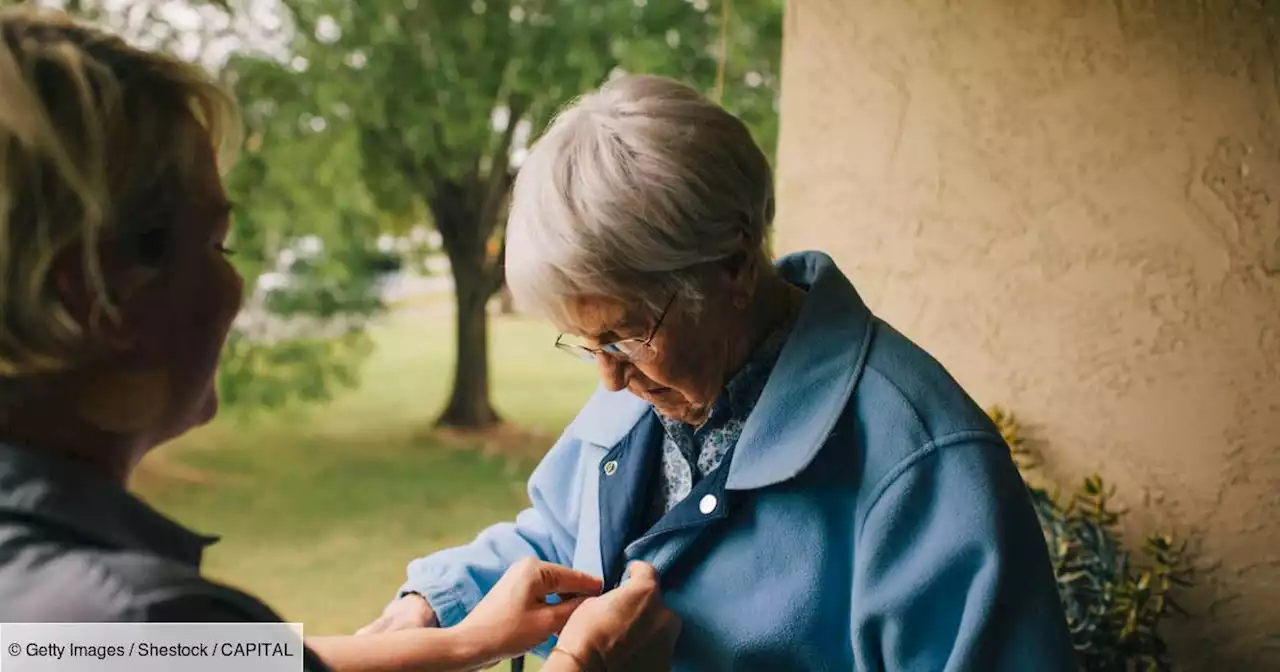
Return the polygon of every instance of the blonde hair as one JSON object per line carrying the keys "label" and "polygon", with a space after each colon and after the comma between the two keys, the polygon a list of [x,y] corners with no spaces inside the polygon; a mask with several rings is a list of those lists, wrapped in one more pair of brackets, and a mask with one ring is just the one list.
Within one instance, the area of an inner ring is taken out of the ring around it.
{"label": "blonde hair", "polygon": [[775,212],[770,164],[743,122],[687,85],[657,76],[629,75],[614,80],[565,108],[531,149],[516,178],[507,230],[506,277],[513,296],[524,308],[566,324],[565,306],[575,297],[600,296],[638,303],[656,314],[677,294],[683,297],[682,309],[696,315],[704,297],[701,285],[708,264],[742,254],[761,272],[770,272],[766,239]]}
{"label": "blonde hair", "polygon": [[115,313],[101,271],[97,247],[107,237],[126,238],[167,226],[156,217],[186,187],[197,164],[192,154],[197,143],[183,141],[196,127],[207,133],[213,148],[226,165],[238,143],[238,116],[233,99],[200,68],[165,55],[145,52],[110,34],[75,23],[62,14],[20,7],[0,10],[0,190],[0,378],[12,379],[64,370],[73,364],[84,346],[85,328],[70,317],[49,277],[56,256],[79,244],[85,277],[101,311]]}

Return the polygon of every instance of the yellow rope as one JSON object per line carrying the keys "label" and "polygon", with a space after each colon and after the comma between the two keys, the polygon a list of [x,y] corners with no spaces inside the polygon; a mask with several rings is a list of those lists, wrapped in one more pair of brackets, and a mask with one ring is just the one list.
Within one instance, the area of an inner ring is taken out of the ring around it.
{"label": "yellow rope", "polygon": [[721,35],[720,53],[718,62],[715,95],[715,102],[722,104],[725,85],[726,66],[728,58],[728,48],[729,42],[728,38],[732,4],[732,0],[722,0]]}

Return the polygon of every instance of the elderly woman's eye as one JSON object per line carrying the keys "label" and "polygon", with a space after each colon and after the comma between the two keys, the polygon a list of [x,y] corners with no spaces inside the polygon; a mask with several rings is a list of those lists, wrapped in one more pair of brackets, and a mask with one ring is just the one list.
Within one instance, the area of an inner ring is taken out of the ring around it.
{"label": "elderly woman's eye", "polygon": [[648,346],[643,343],[633,340],[626,340],[613,345],[613,349],[628,357],[633,358],[643,354],[648,350]]}

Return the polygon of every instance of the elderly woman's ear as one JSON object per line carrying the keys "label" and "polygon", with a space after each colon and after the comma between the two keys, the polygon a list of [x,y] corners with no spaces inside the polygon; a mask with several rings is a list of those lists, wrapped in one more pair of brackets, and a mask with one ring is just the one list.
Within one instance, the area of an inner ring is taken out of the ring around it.
{"label": "elderly woman's ear", "polygon": [[745,252],[739,252],[725,259],[720,266],[725,278],[730,301],[735,308],[744,309],[750,305],[753,297],[760,272],[754,256]]}

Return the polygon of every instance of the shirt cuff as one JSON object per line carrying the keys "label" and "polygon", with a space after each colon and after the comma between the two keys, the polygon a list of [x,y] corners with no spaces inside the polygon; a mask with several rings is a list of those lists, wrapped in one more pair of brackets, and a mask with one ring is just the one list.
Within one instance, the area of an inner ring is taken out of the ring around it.
{"label": "shirt cuff", "polygon": [[397,592],[397,599],[414,592],[425,598],[436,616],[438,627],[445,628],[459,624],[482,598],[470,583],[462,581],[447,582],[443,581],[433,582],[409,581]]}

